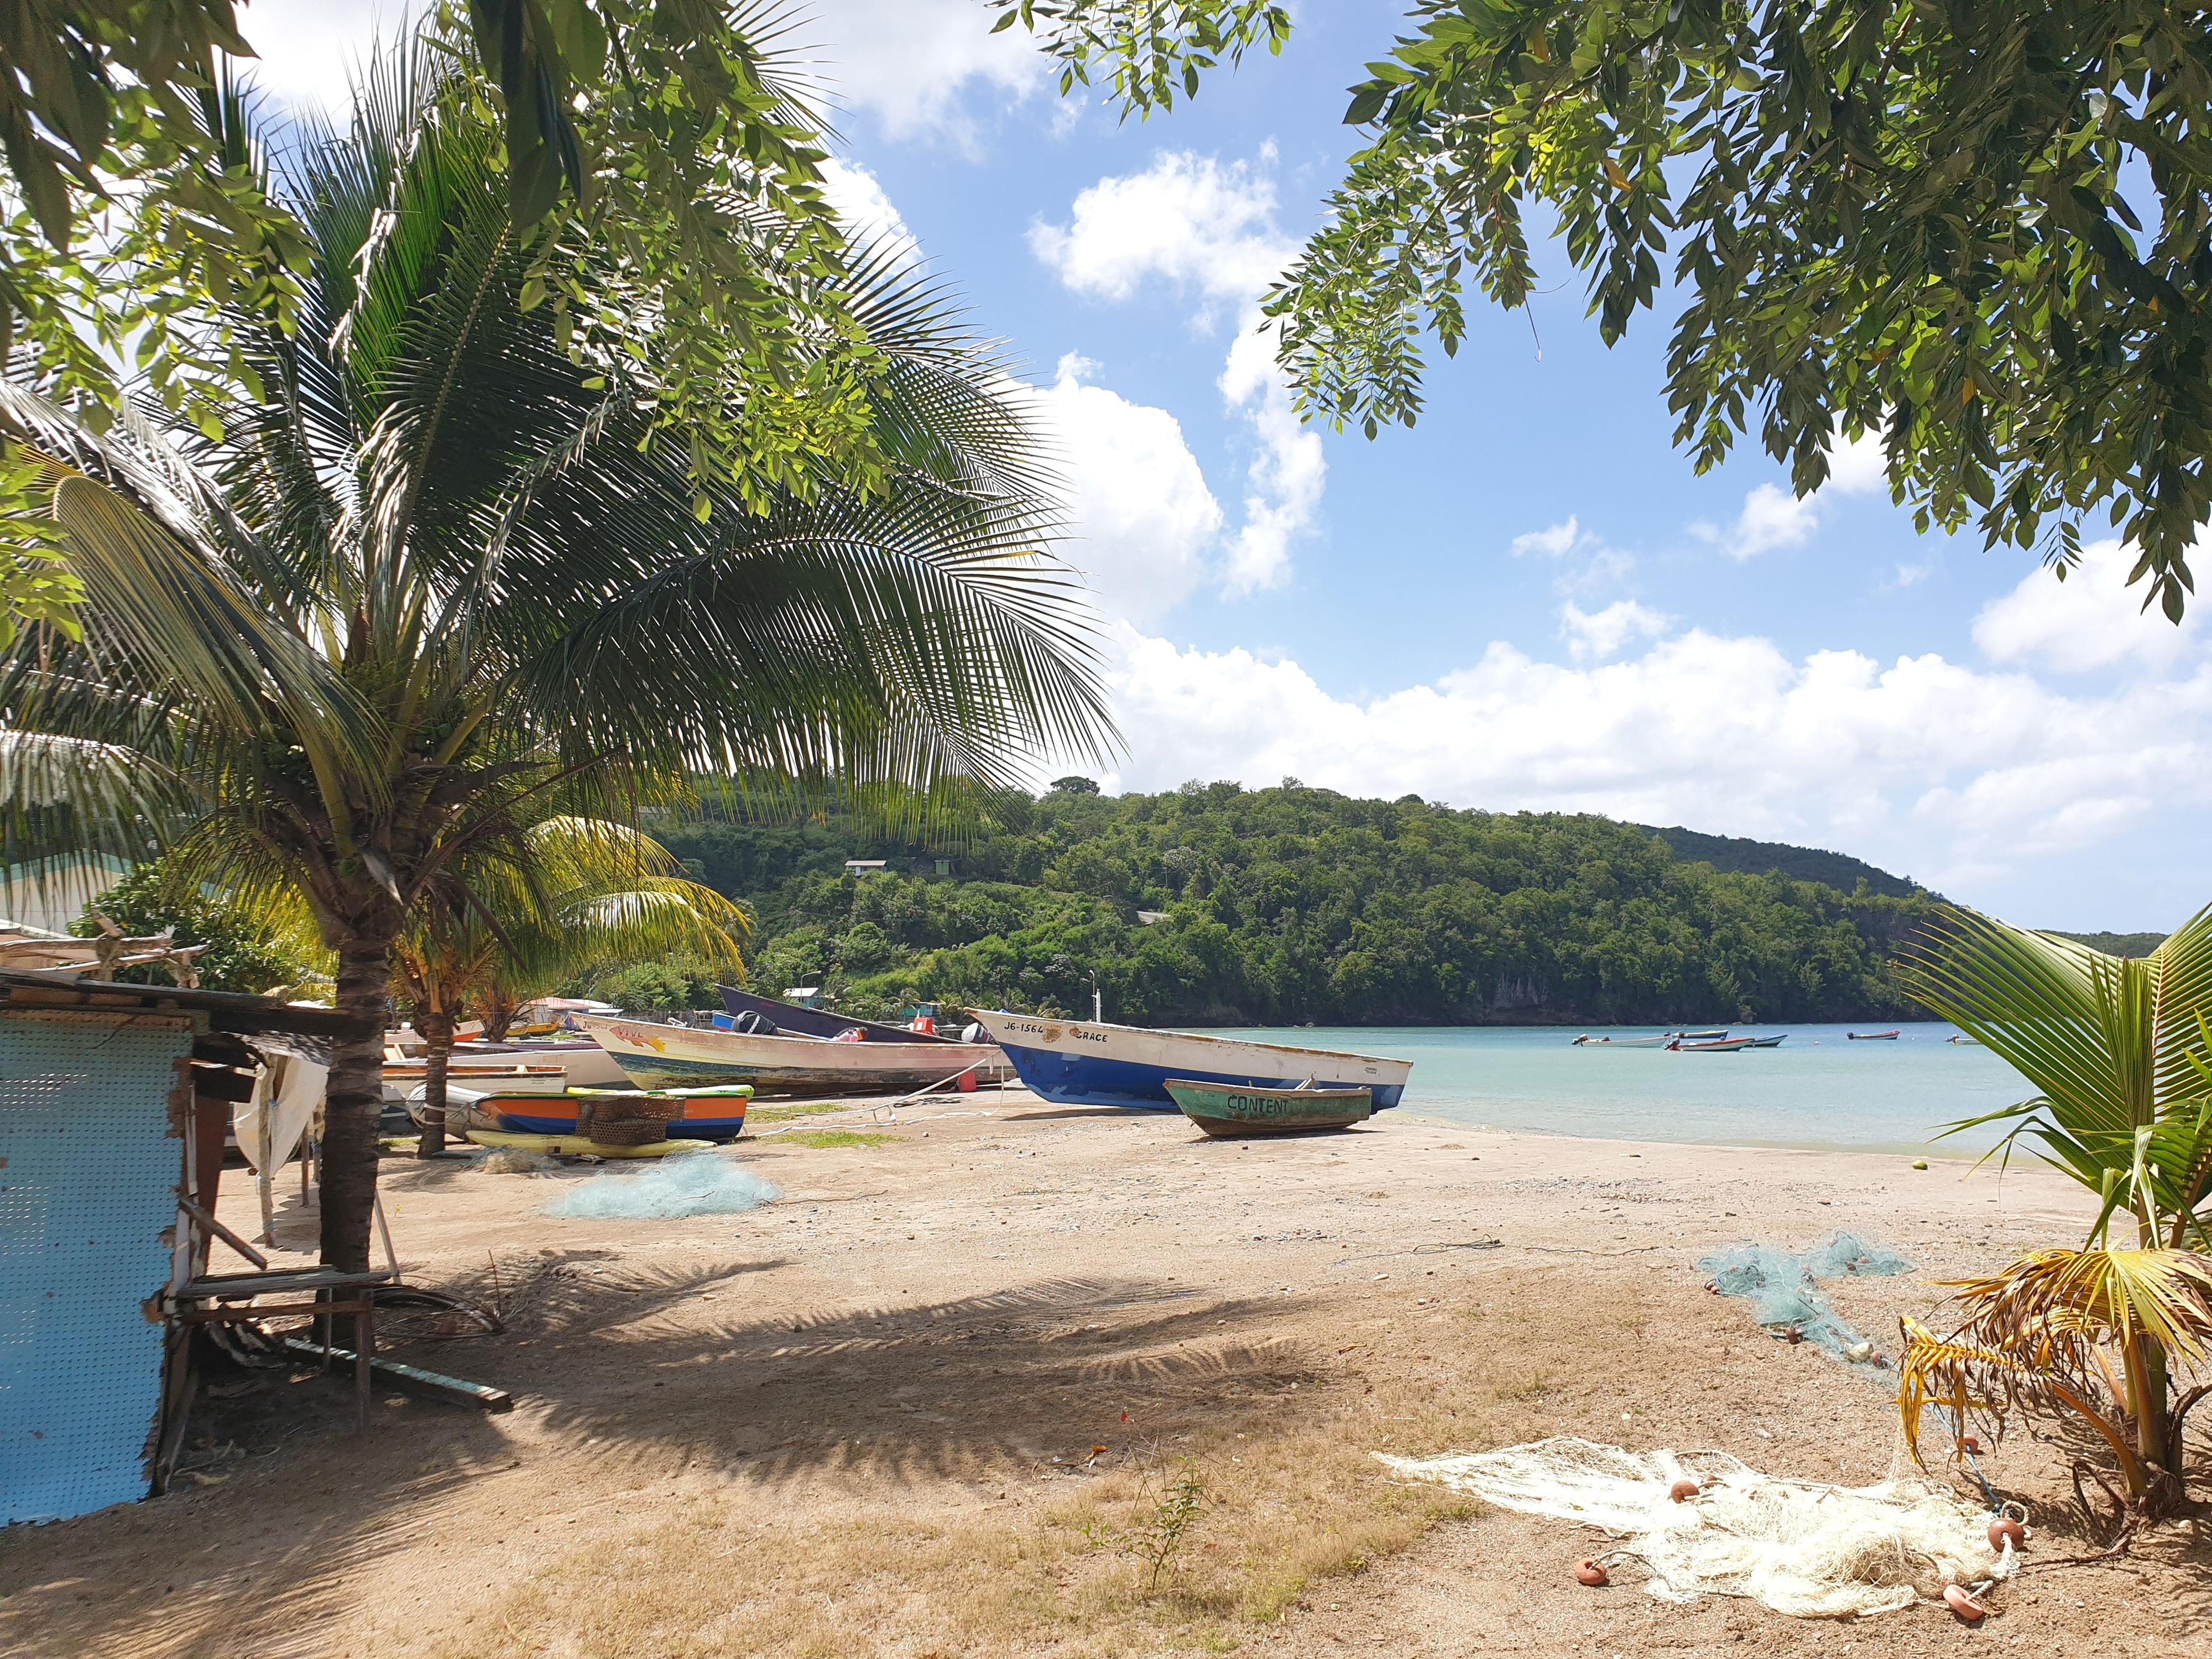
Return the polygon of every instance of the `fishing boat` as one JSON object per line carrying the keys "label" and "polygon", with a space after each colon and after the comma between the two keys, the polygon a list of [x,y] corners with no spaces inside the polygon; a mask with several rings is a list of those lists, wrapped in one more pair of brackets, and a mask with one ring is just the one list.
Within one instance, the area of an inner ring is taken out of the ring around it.
{"label": "fishing boat", "polygon": [[1077,1021],[978,1009],[975,1018],[1000,1047],[1023,1083],[1041,1097],[1057,1103],[1176,1109],[1166,1086],[1168,1079],[1235,1087],[1369,1089],[1376,1111],[1398,1104],[1413,1062],[1353,1054],[1132,1027],[1099,1021]]}
{"label": "fishing boat", "polygon": [[1571,1046],[1594,1048],[1665,1048],[1670,1039],[1665,1035],[1632,1037],[1592,1036],[1584,1034],[1572,1040]]}
{"label": "fishing boat", "polygon": [[1754,1048],[1772,1048],[1780,1047],[1785,1042],[1787,1034],[1749,1038],[1749,1046]]}
{"label": "fishing boat", "polygon": [[1894,1029],[1885,1031],[1868,1032],[1846,1031],[1847,1041],[1895,1041],[1900,1037],[1900,1030]]}
{"label": "fishing boat", "polygon": [[[495,1085],[517,1093],[559,1094],[568,1085],[568,1074],[563,1065],[486,1059],[448,1061],[447,1089],[467,1088],[481,1091]],[[383,1099],[387,1106],[406,1105],[420,1095],[426,1080],[426,1062],[420,1060],[387,1060],[383,1064]]]}
{"label": "fishing boat", "polygon": [[[714,1022],[718,1029],[762,1030],[759,1022],[767,1021],[765,1034],[787,1033],[835,1039],[851,1029],[860,1030],[866,1042],[951,1044],[957,1039],[935,1033],[800,1006],[724,984],[716,987],[726,1012]],[[748,1015],[753,1016],[753,1024],[737,1024]]]}
{"label": "fishing boat", "polygon": [[1725,1038],[1721,1040],[1693,1042],[1677,1039],[1667,1045],[1670,1051],[1687,1053],[1738,1053],[1755,1045],[1752,1038]]}
{"label": "fishing boat", "polygon": [[571,1087],[622,1087],[627,1080],[617,1065],[598,1043],[585,1036],[569,1035],[547,1038],[512,1038],[498,1042],[462,1037],[455,1042],[453,1050],[453,1061],[471,1063],[509,1061],[521,1063],[560,1064]]}
{"label": "fishing boat", "polygon": [[1711,1042],[1724,1040],[1729,1037],[1729,1027],[1698,1030],[1683,1030],[1669,1031],[1664,1034],[1667,1038],[1689,1042]]}
{"label": "fishing boat", "polygon": [[1231,1086],[1172,1078],[1164,1080],[1167,1091],[1186,1116],[1211,1138],[1231,1138],[1340,1130],[1369,1119],[1373,1110],[1371,1089],[1293,1089]]}
{"label": "fishing boat", "polygon": [[1948,1043],[1954,1046],[1984,1046],[1979,1039],[1963,1034],[1956,1034],[1946,1039]]}
{"label": "fishing boat", "polygon": [[[570,1088],[559,1095],[506,1094],[495,1091],[471,1094],[470,1125],[487,1117],[494,1129],[512,1133],[567,1136],[578,1135],[578,1110],[582,1103],[603,1096],[634,1091]],[[714,1140],[732,1139],[743,1133],[748,1103],[755,1091],[749,1085],[644,1091],[655,1099],[679,1099],[684,1106],[682,1115],[668,1121],[669,1135]]]}
{"label": "fishing boat", "polygon": [[633,1085],[647,1089],[682,1089],[714,1084],[750,1084],[760,1095],[859,1096],[902,1094],[936,1087],[970,1090],[979,1083],[1000,1081],[1009,1073],[1006,1059],[994,1045],[937,1042],[854,1040],[684,1027],[627,1018],[577,1015],[579,1024],[614,1056]]}

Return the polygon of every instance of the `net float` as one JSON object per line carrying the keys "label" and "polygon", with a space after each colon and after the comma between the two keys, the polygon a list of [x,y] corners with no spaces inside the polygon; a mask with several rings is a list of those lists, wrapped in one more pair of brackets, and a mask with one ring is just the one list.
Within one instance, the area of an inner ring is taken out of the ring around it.
{"label": "net float", "polygon": [[1978,1436],[1970,1432],[1963,1436],[1960,1443],[1965,1451],[1970,1454],[1978,1454],[1983,1449]]}
{"label": "net float", "polygon": [[1605,1587],[1609,1582],[1609,1576],[1604,1565],[1592,1559],[1583,1559],[1576,1566],[1575,1576],[1579,1583],[1587,1587]]}
{"label": "net float", "polygon": [[1954,1614],[1962,1620],[1970,1624],[1978,1623],[1985,1615],[1986,1609],[1975,1601],[1971,1594],[1961,1586],[1954,1583],[1947,1587],[1944,1592],[1944,1600]]}
{"label": "net float", "polygon": [[2001,1553],[2008,1540],[2015,1552],[2024,1547],[2026,1529],[2020,1522],[2009,1516],[2001,1516],[1991,1519],[1988,1528],[1988,1535],[1990,1549]]}
{"label": "net float", "polygon": [[1670,1500],[1680,1504],[1698,1495],[1702,1489],[1699,1482],[1694,1480],[1684,1479],[1673,1483],[1669,1490]]}

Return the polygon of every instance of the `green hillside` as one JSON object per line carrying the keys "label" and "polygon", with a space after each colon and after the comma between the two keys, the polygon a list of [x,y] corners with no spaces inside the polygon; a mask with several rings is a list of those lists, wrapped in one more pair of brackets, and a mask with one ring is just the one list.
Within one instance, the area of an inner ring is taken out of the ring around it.
{"label": "green hillside", "polygon": [[2147,957],[2164,943],[2166,935],[2160,933],[2068,933],[2045,929],[2057,937],[2069,939],[2108,955],[2137,957]]}
{"label": "green hillside", "polygon": [[[1911,1016],[1887,964],[1894,943],[1934,913],[1935,901],[1909,884],[1835,854],[1766,848],[1814,860],[1851,889],[1793,876],[1777,857],[1758,872],[1680,857],[1682,837],[1590,816],[1451,811],[1419,799],[1361,800],[1297,785],[1255,791],[1218,782],[1159,794],[1109,797],[1073,787],[995,801],[986,829],[954,853],[873,842],[830,828],[781,829],[720,823],[661,824],[657,831],[702,877],[756,909],[751,977],[763,990],[821,984],[854,1013],[885,1013],[917,1000],[1087,1013],[1095,978],[1109,1017],[1143,1024],[1458,1024],[1872,1019]],[[885,859],[884,872],[848,873],[846,859]],[[692,975],[679,994],[711,1000],[705,975]],[[600,986],[620,1001],[632,988]]]}
{"label": "green hillside", "polygon": [[1855,891],[1862,882],[1872,892],[1900,899],[1924,890],[1917,884],[1843,854],[1789,845],[1704,834],[1679,827],[1645,830],[1665,841],[1679,860],[1710,863],[1717,872],[1761,874],[1776,870],[1791,879],[1819,883],[1844,892]]}

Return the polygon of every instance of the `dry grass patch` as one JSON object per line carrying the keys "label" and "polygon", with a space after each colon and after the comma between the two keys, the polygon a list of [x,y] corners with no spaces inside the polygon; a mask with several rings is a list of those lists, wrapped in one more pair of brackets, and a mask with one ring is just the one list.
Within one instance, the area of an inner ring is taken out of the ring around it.
{"label": "dry grass patch", "polygon": [[[1090,1471],[1044,1476],[1025,1468],[958,1492],[955,1506],[932,1515],[921,1492],[873,1497],[862,1482],[833,1519],[792,1522],[773,1487],[696,1501],[489,1598],[434,1649],[446,1659],[613,1659],[613,1656],[761,1656],[763,1659],[841,1659],[854,1655],[1027,1656],[1048,1645],[1066,1656],[1231,1651],[1289,1610],[1316,1582],[1356,1572],[1415,1541],[1437,1518],[1468,1512],[1464,1499],[1396,1481],[1368,1454],[1381,1442],[1445,1443],[1468,1431],[1450,1410],[1383,1415],[1369,1397],[1352,1397],[1291,1426],[1260,1421],[1110,1451]],[[1163,1501],[1182,1478],[1197,1502],[1186,1529],[1162,1555]]]}

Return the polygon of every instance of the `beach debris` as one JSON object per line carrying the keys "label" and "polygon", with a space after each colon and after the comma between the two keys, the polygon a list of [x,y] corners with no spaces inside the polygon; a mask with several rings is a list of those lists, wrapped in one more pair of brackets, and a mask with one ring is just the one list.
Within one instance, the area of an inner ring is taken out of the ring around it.
{"label": "beach debris", "polygon": [[1697,1497],[1702,1490],[1701,1483],[1698,1480],[1686,1478],[1672,1482],[1668,1494],[1670,1500],[1679,1504]]}
{"label": "beach debris", "polygon": [[2023,1548],[2026,1540],[2026,1529],[2021,1522],[2009,1516],[2001,1515],[1991,1520],[1987,1529],[1990,1547],[2000,1552],[2008,1546],[2014,1551]]}
{"label": "beach debris", "polygon": [[[1974,1596],[2017,1571],[2018,1556],[1988,1541],[1989,1515],[1929,1481],[1907,1475],[1861,1488],[1765,1475],[1723,1452],[1632,1451],[1574,1437],[1561,1437],[1492,1451],[1421,1459],[1374,1454],[1398,1474],[1466,1492],[1496,1507],[1595,1528],[1625,1541],[1590,1563],[1635,1560],[1650,1572],[1645,1591],[1664,1602],[1688,1603],[1713,1594],[1746,1595],[1781,1613],[1802,1618],[1861,1617],[1900,1610],[1922,1601],[1951,1602],[1946,1591],[1963,1585],[1978,1617],[1984,1606]],[[1701,1486],[1696,1504],[1680,1502],[1672,1495],[1685,1480]]]}
{"label": "beach debris", "polygon": [[781,1196],[780,1190],[727,1155],[714,1152],[670,1155],[636,1174],[600,1173],[563,1191],[542,1207],[544,1214],[563,1218],[663,1219],[747,1212]]}
{"label": "beach debris", "polygon": [[1985,1615],[1987,1609],[1975,1601],[1972,1594],[1961,1585],[1954,1583],[1946,1587],[1943,1598],[1954,1614],[1965,1623],[1978,1624]]}
{"label": "beach debris", "polygon": [[1575,1577],[1579,1583],[1588,1587],[1604,1587],[1609,1583],[1609,1575],[1606,1567],[1595,1559],[1586,1558],[1578,1562],[1575,1570]]}
{"label": "beach debris", "polygon": [[1888,1362],[1867,1338],[1844,1322],[1815,1281],[1848,1276],[1893,1275],[1911,1271],[1911,1264],[1895,1253],[1869,1244],[1850,1232],[1839,1232],[1810,1252],[1798,1254],[1770,1245],[1750,1244],[1699,1260],[1698,1269],[1713,1275],[1708,1283],[1717,1294],[1752,1300],[1755,1321],[1771,1334],[1794,1346],[1808,1340],[1845,1363],[1886,1369]]}

